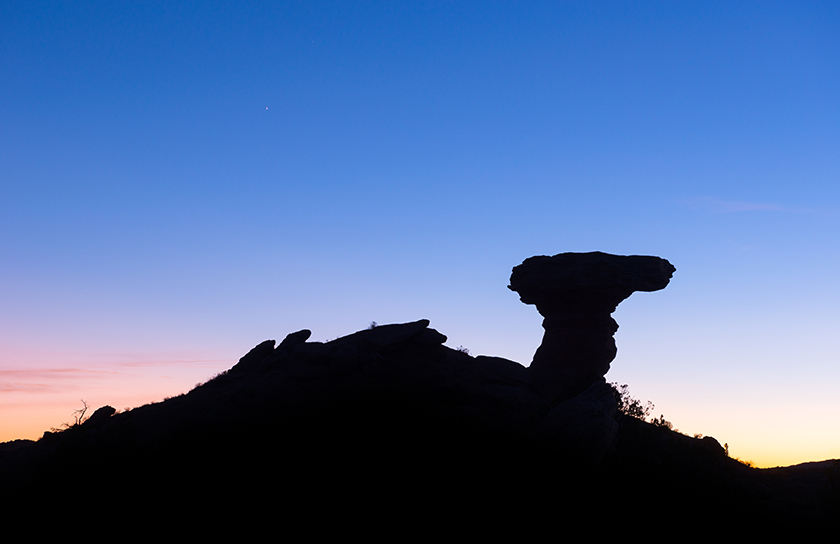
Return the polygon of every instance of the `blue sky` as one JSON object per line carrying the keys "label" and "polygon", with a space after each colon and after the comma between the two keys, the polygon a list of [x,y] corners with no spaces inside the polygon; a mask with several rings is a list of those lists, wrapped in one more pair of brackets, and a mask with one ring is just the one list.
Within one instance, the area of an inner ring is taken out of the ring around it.
{"label": "blue sky", "polygon": [[540,315],[506,288],[511,268],[531,255],[589,251],[663,256],[678,268],[666,291],[636,294],[618,307],[618,356],[607,379],[621,381],[685,432],[714,435],[737,455],[766,465],[840,457],[840,374],[836,347],[840,260],[840,7],[834,2],[435,2],[139,3],[10,2],[0,6],[0,432],[31,437],[69,418],[81,398],[95,405],[133,406],[176,394],[228,367],[257,342],[309,327],[317,341],[335,338],[370,324],[428,319],[453,345],[528,363],[541,338]]}

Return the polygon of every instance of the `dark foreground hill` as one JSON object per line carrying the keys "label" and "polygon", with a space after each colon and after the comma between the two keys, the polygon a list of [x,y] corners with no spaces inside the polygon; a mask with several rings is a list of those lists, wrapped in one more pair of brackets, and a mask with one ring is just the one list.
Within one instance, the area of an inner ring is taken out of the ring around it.
{"label": "dark foreground hill", "polygon": [[608,524],[624,518],[702,523],[735,521],[776,525],[831,523],[840,511],[840,480],[836,464],[827,463],[768,470],[752,469],[728,457],[715,438],[693,438],[621,413],[615,390],[601,378],[575,397],[556,404],[535,388],[528,367],[496,357],[474,357],[442,345],[446,338],[423,321],[372,328],[325,343],[307,342],[309,330],[291,334],[278,345],[269,340],[258,345],[226,372],[181,396],[120,413],[104,406],[84,423],[56,433],[47,432],[38,442],[16,441],[0,445],[0,485],[5,503],[40,509],[46,504],[99,508],[114,504],[170,511],[223,505],[263,520],[291,524],[309,523],[315,532],[320,524],[345,519],[381,524],[384,518],[424,526],[445,519],[468,526],[480,518],[507,525],[572,527],[593,516]]}
{"label": "dark foreground hill", "polygon": [[649,292],[665,289],[676,269],[669,261],[653,256],[622,256],[593,252],[531,257],[513,269],[509,288],[542,313],[545,334],[529,368],[505,359],[470,355],[444,346],[446,338],[422,321],[376,327],[325,343],[308,342],[308,329],[288,335],[278,346],[273,340],[259,344],[225,373],[179,397],[118,414],[110,407],[99,408],[88,420],[59,433],[47,433],[37,442],[20,441],[0,445],[1,512],[81,510],[89,505],[101,520],[114,520],[115,506],[132,527],[140,515],[146,524],[168,513],[182,523],[194,512],[217,512],[210,527],[272,527],[272,535],[311,536],[323,530],[368,534],[377,527],[400,539],[424,530],[438,540],[458,528],[460,538],[500,537],[499,529],[508,529],[508,539],[535,531],[539,538],[617,537],[627,524],[675,537],[677,527],[731,529],[734,524],[766,532],[788,527],[801,532],[835,523],[840,506],[840,468],[834,462],[763,471],[730,459],[715,438],[692,438],[628,415],[626,399],[604,380],[617,351],[614,335],[619,325],[610,317],[617,305],[636,291]]}

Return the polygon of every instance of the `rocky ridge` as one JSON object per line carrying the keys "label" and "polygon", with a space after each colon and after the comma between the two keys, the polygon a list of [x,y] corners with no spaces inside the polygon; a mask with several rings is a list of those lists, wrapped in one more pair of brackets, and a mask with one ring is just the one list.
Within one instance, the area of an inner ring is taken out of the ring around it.
{"label": "rocky ridge", "polygon": [[[157,492],[197,501],[219,496],[262,496],[258,489],[282,489],[282,497],[295,497],[295,504],[319,503],[319,511],[361,511],[372,507],[393,513],[401,505],[422,503],[430,493],[438,508],[453,512],[466,502],[494,512],[513,497],[544,497],[546,488],[560,493],[528,508],[527,514],[573,519],[589,507],[632,490],[635,499],[672,517],[690,520],[706,517],[764,519],[819,520],[832,513],[834,491],[793,485],[792,480],[753,469],[729,458],[714,437],[692,438],[621,413],[617,393],[597,371],[576,394],[539,383],[544,373],[503,358],[471,355],[445,346],[446,337],[423,321],[378,326],[327,342],[309,342],[309,329],[288,334],[279,344],[272,339],[259,343],[227,371],[184,395],[121,413],[109,407],[100,408],[86,422],[59,433],[48,432],[36,443],[17,442],[0,445],[0,488],[19,497],[61,497],[64,492],[98,495]],[[581,262],[608,263],[602,276],[576,272],[580,288],[589,292],[571,307],[597,296],[599,320],[634,290],[654,290],[665,285],[674,269],[668,261],[585,254]],[[560,300],[575,300],[563,291],[535,294],[533,275],[523,282],[522,268],[516,267],[510,287],[551,317]],[[641,262],[639,279],[612,281],[627,263]],[[584,347],[612,342],[612,331],[597,333]],[[373,496],[363,508],[355,494],[360,489]],[[591,357],[578,359],[586,369]],[[292,508],[303,517],[311,511]],[[567,368],[576,358],[565,356]],[[558,280],[552,271],[548,284]],[[546,337],[556,331],[546,326]],[[556,267],[556,255],[547,266]]]}

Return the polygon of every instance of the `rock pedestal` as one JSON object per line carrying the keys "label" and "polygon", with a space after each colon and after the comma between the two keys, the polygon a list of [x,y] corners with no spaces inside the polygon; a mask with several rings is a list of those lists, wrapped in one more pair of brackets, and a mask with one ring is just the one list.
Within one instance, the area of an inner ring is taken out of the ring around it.
{"label": "rock pedestal", "polygon": [[667,260],[651,256],[620,256],[597,252],[585,253],[565,253],[552,256],[537,256],[526,259],[522,264],[513,268],[509,288],[519,294],[523,303],[535,305],[543,317],[544,337],[530,366],[533,381],[543,393],[555,402],[561,402],[582,392],[605,375],[617,351],[613,336],[619,326],[611,316],[618,304],[636,291],[654,291],[662,289],[667,285],[675,269]]}

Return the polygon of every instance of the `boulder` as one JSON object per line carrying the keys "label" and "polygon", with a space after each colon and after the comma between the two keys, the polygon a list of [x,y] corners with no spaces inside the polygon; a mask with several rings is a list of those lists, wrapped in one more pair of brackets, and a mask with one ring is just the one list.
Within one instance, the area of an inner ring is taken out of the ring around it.
{"label": "boulder", "polygon": [[116,409],[108,405],[106,405],[96,410],[83,424],[86,427],[96,427],[105,423],[110,417],[116,413]]}

